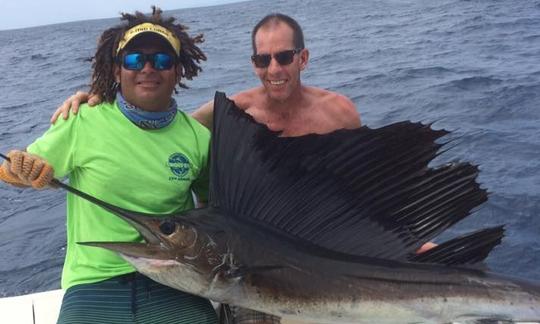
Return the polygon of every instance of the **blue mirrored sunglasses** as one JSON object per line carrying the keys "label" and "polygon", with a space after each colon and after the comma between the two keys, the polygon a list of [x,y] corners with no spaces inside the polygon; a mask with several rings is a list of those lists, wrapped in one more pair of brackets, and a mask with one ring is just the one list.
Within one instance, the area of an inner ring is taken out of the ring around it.
{"label": "blue mirrored sunglasses", "polygon": [[131,52],[124,55],[122,59],[122,66],[126,69],[130,70],[139,71],[143,69],[146,63],[146,62],[150,62],[151,66],[156,70],[168,70],[174,65],[175,61],[174,56],[166,53],[158,53],[146,54],[138,52]]}

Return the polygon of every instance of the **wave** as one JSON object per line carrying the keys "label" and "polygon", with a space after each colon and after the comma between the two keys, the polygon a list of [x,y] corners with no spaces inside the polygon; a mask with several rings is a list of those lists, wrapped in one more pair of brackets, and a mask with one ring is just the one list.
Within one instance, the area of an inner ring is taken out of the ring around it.
{"label": "wave", "polygon": [[445,74],[451,74],[456,73],[451,69],[439,66],[434,66],[432,67],[411,68],[403,69],[398,69],[391,72],[396,72],[405,76],[406,77],[416,78],[423,77],[431,77],[433,76],[440,77]]}
{"label": "wave", "polygon": [[452,88],[462,90],[476,90],[502,84],[504,80],[491,76],[483,77],[485,76],[474,76],[462,78],[458,80],[454,80],[442,85],[442,87],[448,88]]}
{"label": "wave", "polygon": [[30,59],[33,60],[46,60],[48,57],[46,55],[40,54],[34,54],[30,56]]}

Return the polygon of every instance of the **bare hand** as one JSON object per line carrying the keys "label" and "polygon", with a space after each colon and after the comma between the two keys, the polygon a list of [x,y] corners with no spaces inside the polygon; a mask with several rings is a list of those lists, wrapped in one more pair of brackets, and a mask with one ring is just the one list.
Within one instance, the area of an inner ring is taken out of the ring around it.
{"label": "bare hand", "polygon": [[50,121],[53,125],[61,114],[64,120],[67,120],[69,118],[69,114],[70,110],[75,116],[78,113],[80,105],[84,103],[88,103],[88,106],[92,107],[102,102],[99,95],[95,94],[90,94],[86,92],[78,91],[63,102],[63,104],[57,108],[57,109],[53,114]]}
{"label": "bare hand", "polygon": [[4,174],[6,174],[9,178],[14,179],[14,184],[21,184],[31,186],[36,189],[41,189],[49,185],[54,178],[54,169],[43,159],[38,156],[23,151],[13,150],[6,155],[10,158],[11,162],[5,161],[4,162],[1,167]]}
{"label": "bare hand", "polygon": [[418,254],[424,253],[425,252],[437,246],[438,245],[432,242],[427,242],[419,248],[416,252]]}

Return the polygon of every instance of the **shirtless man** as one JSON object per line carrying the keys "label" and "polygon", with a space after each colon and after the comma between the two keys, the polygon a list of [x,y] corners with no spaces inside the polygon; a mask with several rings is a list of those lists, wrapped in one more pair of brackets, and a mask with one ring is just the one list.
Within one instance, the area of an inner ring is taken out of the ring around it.
{"label": "shirtless man", "polygon": [[[259,122],[267,125],[270,129],[283,132],[283,136],[297,136],[312,133],[328,133],[337,129],[361,127],[360,118],[355,106],[350,99],[340,94],[323,89],[302,85],[300,78],[301,72],[307,67],[309,56],[309,50],[305,48],[302,30],[296,21],[286,15],[278,14],[273,14],[265,17],[254,27],[252,34],[252,46],[253,50],[252,61],[255,72],[262,84],[257,87],[239,93],[231,97],[238,107],[244,110]],[[213,103],[209,102],[194,112],[193,116],[207,127],[211,126],[212,119]]]}

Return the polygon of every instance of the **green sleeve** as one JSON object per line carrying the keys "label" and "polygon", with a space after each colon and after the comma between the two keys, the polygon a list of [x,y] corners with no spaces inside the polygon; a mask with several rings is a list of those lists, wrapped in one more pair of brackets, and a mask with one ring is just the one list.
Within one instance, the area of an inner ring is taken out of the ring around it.
{"label": "green sleeve", "polygon": [[201,167],[200,172],[197,178],[193,181],[192,185],[192,189],[196,196],[198,201],[202,203],[208,203],[209,181],[209,163],[205,163],[205,165]]}
{"label": "green sleeve", "polygon": [[192,190],[195,194],[199,202],[207,204],[209,197],[210,165],[209,157],[210,155],[210,139],[211,135],[209,130],[193,118],[189,117],[191,120],[193,128],[196,134],[195,138],[200,155],[198,161],[200,166],[198,175],[192,184]]}
{"label": "green sleeve", "polygon": [[27,151],[43,158],[54,168],[55,177],[62,178],[69,174],[73,169],[74,163],[75,143],[77,139],[76,125],[77,125],[78,116],[71,115],[69,119],[67,120],[60,119],[53,125],[40,137],[38,139],[28,146]]}

